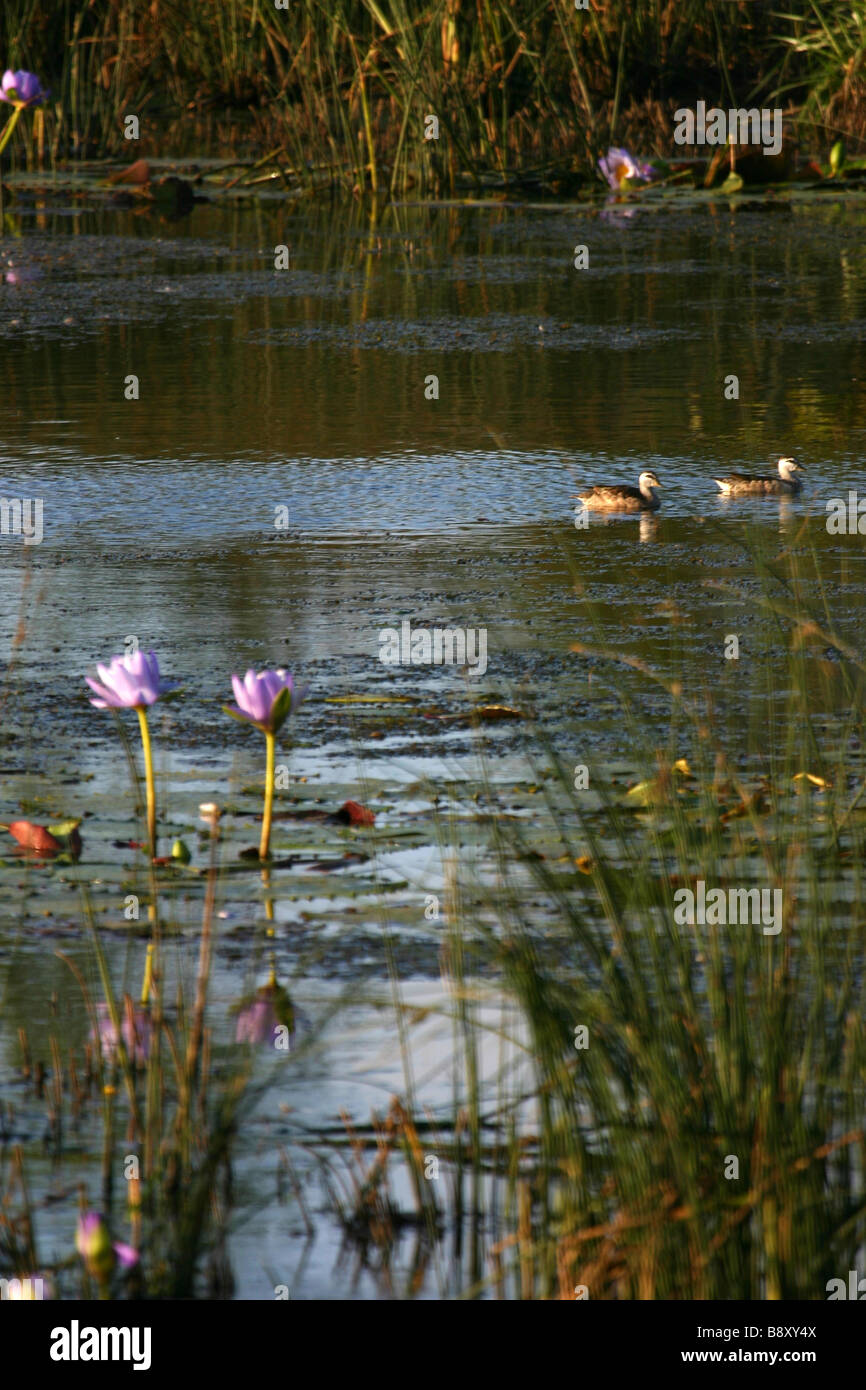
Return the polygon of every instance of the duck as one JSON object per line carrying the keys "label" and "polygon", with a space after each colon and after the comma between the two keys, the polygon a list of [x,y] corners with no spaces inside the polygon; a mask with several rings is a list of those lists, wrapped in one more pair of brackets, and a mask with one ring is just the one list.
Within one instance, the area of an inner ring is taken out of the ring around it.
{"label": "duck", "polygon": [[722,494],[728,496],[789,495],[799,493],[803,484],[798,474],[803,471],[803,466],[796,458],[785,456],[778,460],[778,478],[771,475],[752,475],[736,472],[721,478],[714,479]]}
{"label": "duck", "polygon": [[662,487],[654,471],[648,470],[640,473],[637,488],[627,485],[595,485],[586,492],[578,494],[585,510],[635,513],[657,510],[660,506],[660,500],[654,489]]}

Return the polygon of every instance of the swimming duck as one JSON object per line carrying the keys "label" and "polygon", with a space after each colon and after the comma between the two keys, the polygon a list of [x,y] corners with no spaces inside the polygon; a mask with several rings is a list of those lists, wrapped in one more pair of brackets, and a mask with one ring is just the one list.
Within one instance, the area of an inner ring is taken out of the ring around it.
{"label": "swimming duck", "polygon": [[752,475],[735,472],[724,477],[714,479],[723,495],[729,496],[758,495],[787,495],[799,493],[803,484],[797,474],[803,470],[803,466],[793,457],[781,457],[778,462],[779,477],[768,475]]}
{"label": "swimming duck", "polygon": [[578,495],[586,510],[639,513],[659,509],[660,501],[654,489],[662,486],[654,472],[650,470],[640,473],[637,488],[626,485],[595,485],[586,492]]}

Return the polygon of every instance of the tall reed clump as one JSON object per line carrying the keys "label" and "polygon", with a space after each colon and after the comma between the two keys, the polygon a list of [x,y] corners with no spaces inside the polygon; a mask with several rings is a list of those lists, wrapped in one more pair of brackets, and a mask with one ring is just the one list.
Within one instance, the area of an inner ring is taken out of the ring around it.
{"label": "tall reed clump", "polygon": [[[152,915],[143,985],[139,997],[117,990],[90,904],[84,903],[91,938],[93,971],[58,950],[81,992],[92,1027],[84,1059],[52,1036],[50,1068],[33,1063],[25,1030],[21,1030],[22,1076],[45,1105],[53,1163],[72,1192],[71,1178],[79,1184],[81,1214],[76,1242],[83,1264],[72,1253],[74,1206],[67,1202],[69,1246],[65,1258],[55,1213],[50,1241],[42,1228],[46,1200],[37,1174],[29,1171],[38,1161],[21,1146],[10,1149],[0,1172],[0,1274],[21,1279],[43,1278],[50,1297],[189,1299],[232,1296],[234,1278],[227,1250],[228,1233],[238,1214],[233,1168],[239,1134],[275,1078],[272,1066],[254,1074],[259,1051],[286,1056],[290,1049],[276,1044],[270,1022],[282,1018],[277,995],[292,1005],[275,981],[255,995],[239,1015],[235,1044],[218,1041],[209,1004],[218,868],[214,846],[192,990],[170,985],[164,923]],[[69,1145],[68,1136],[84,1132],[99,1156],[99,1168],[81,1162],[80,1144]],[[122,1239],[123,1261],[112,1258],[110,1236]],[[62,1254],[54,1265],[46,1255],[49,1248]]]}
{"label": "tall reed clump", "polygon": [[[465,914],[461,929],[498,971],[525,1024],[534,1082],[523,1097],[522,1121],[506,1144],[518,1110],[497,1116],[504,1147],[497,1174],[510,1184],[498,1240],[476,1289],[510,1279],[514,1297],[649,1299],[825,1299],[828,1282],[862,1266],[866,1229],[866,914],[863,877],[866,782],[859,750],[866,746],[866,662],[832,624],[818,573],[785,561],[755,560],[760,609],[775,623],[784,663],[743,662],[755,722],[727,730],[710,690],[694,691],[636,661],[588,644],[574,644],[575,661],[593,660],[599,673],[619,663],[624,738],[647,775],[628,795],[592,767],[588,789],[575,790],[574,768],[549,747],[538,773],[557,832],[539,853],[539,837],[502,818],[497,830],[502,890],[487,896],[485,918],[496,908],[495,928]],[[745,923],[684,922],[686,888],[697,893],[699,879],[708,891],[766,889],[780,904],[779,931]],[[648,747],[641,707],[647,681],[665,690],[671,720],[663,748]],[[544,934],[537,929],[541,904],[549,913]],[[467,1067],[465,1094],[477,1088]]]}
{"label": "tall reed clump", "polygon": [[[186,1000],[181,986],[167,1002],[159,921],[153,916],[141,999],[116,992],[93,915],[86,902],[100,1001],[76,962],[60,951],[82,992],[92,1027],[85,1068],[71,1053],[65,1064],[59,1044],[53,1044],[51,1084],[55,1162],[64,1160],[64,1129],[84,1123],[93,1128],[101,1148],[100,1182],[83,1179],[81,1191],[82,1211],[101,1212],[82,1219],[97,1225],[92,1241],[110,1253],[107,1231],[123,1236],[131,1270],[123,1279],[111,1260],[103,1265],[90,1253],[82,1266],[80,1296],[185,1298],[229,1295],[233,1284],[223,1249],[231,1213],[231,1158],[242,1116],[254,1101],[258,1087],[251,1084],[252,1054],[245,1047],[217,1063],[206,1009],[211,966],[216,865],[214,861],[207,890],[193,997]],[[24,1156],[16,1151],[0,1219],[0,1249],[18,1277],[47,1270],[54,1296],[71,1296],[67,1261],[53,1271],[40,1261],[39,1214],[27,1199]],[[25,1075],[30,1071],[25,1040]]]}
{"label": "tall reed clump", "polygon": [[[128,995],[121,1007],[115,1000],[108,968],[93,922],[91,930],[105,1002],[112,1021],[116,1072],[124,1090],[125,1105],[117,1106],[115,1084],[104,1087],[102,1205],[126,1203],[133,1230],[146,1231],[140,1282],[149,1297],[191,1298],[196,1294],[203,1256],[210,1254],[211,1282],[223,1263],[213,1255],[221,1250],[230,1213],[231,1156],[250,1079],[250,1057],[248,1052],[214,1074],[211,1031],[206,1018],[212,959],[212,938],[217,876],[215,841],[205,900],[193,999],[187,1002],[179,992],[172,1022],[168,1016],[158,919],[152,922],[156,965],[145,987],[147,1012],[141,1017],[148,1043],[144,1068],[139,1064],[122,1016],[134,1012]],[[118,1148],[122,1145],[138,1158],[139,1183],[119,1182]]]}
{"label": "tall reed clump", "polygon": [[[84,913],[92,950],[90,970],[65,952],[57,951],[79,986],[91,1025],[84,1061],[51,1037],[51,1067],[33,1063],[25,1029],[20,1034],[22,1077],[47,1107],[47,1135],[57,1169],[80,1180],[81,1212],[76,1242],[83,1264],[71,1257],[52,1267],[41,1260],[40,1214],[45,1201],[31,1202],[24,1149],[13,1149],[4,1186],[0,1172],[0,1272],[22,1279],[44,1276],[53,1297],[71,1296],[69,1266],[75,1265],[80,1297],[184,1298],[232,1296],[234,1278],[226,1252],[228,1229],[236,1214],[232,1169],[239,1132],[275,1077],[272,1067],[254,1075],[256,1052],[269,1042],[271,1055],[287,1055],[294,1032],[291,1002],[271,971],[271,983],[238,1008],[235,1042],[227,1046],[214,1028],[210,1001],[216,908],[220,879],[218,812],[211,818],[210,847],[196,964],[191,986],[185,982],[185,953],[162,909],[166,894],[173,891],[148,855],[149,894],[146,963],[140,995],[117,989],[114,980],[117,952],[108,953],[82,878]],[[68,1133],[85,1127],[101,1157],[97,1176],[66,1143]],[[138,779],[128,740],[121,725],[135,789]],[[112,1245],[110,1236],[123,1236],[123,1244]]]}
{"label": "tall reed clump", "polygon": [[196,153],[196,123],[206,112],[237,112],[239,131],[291,161],[295,175],[308,181],[348,181],[362,190],[391,193],[453,187],[458,176],[503,181],[590,170],[607,141],[637,138],[669,155],[672,111],[701,97],[725,105],[767,104],[781,95],[796,108],[806,103],[811,120],[842,93],[851,134],[863,134],[863,108],[857,75],[863,48],[862,25],[828,4],[813,4],[808,16],[782,15],[744,0],[712,7],[699,0],[661,7],[650,0],[615,0],[580,11],[568,0],[430,0],[419,6],[404,0],[295,0],[283,10],[248,0],[211,0],[191,8],[150,0],[96,0],[83,8],[41,0],[10,0],[0,16],[0,51],[9,65],[38,71],[52,88],[53,102],[13,148],[32,162],[90,152],[126,150],[123,117],[139,116],[144,153]]}
{"label": "tall reed clump", "polygon": [[802,126],[812,135],[811,127],[830,137],[854,133],[862,140],[864,104],[866,100],[866,14],[853,6],[813,5],[806,6],[801,16],[791,17],[788,31],[777,28],[771,41],[779,65],[772,75],[772,90],[781,100],[789,95],[796,71],[805,68],[809,76],[800,116]]}

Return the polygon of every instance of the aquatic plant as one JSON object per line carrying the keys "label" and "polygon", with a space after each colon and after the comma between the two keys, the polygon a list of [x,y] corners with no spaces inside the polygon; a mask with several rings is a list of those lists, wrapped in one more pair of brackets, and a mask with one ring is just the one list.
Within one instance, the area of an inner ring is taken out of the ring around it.
{"label": "aquatic plant", "polygon": [[49,93],[42,88],[39,78],[33,74],[22,70],[15,71],[7,70],[0,81],[0,99],[17,108],[24,108],[38,104],[46,99]]}
{"label": "aquatic plant", "polygon": [[[592,605],[590,585],[575,571],[583,636],[571,651],[617,699],[616,762],[625,748],[636,781],[630,792],[601,756],[589,760],[590,779],[577,778],[566,749],[585,746],[586,726],[524,727],[535,798],[522,806],[509,782],[500,800],[491,777],[485,788],[498,882],[485,869],[473,874],[465,818],[440,819],[446,890],[440,962],[449,997],[427,1007],[446,1012],[454,1032],[443,1065],[455,1079],[452,1105],[427,1106],[414,1079],[430,1049],[427,1035],[414,1056],[408,1002],[395,1000],[406,1074],[405,1111],[428,1130],[417,1150],[441,1169],[442,1222],[461,1251],[451,1290],[464,1296],[629,1300],[824,1299],[833,1279],[861,1265],[866,1231],[866,977],[866,828],[863,748],[866,744],[866,670],[856,607],[833,616],[805,522],[796,547],[769,550],[764,532],[749,537],[735,580],[716,585],[751,628],[768,634],[774,665],[744,660],[727,675],[697,676],[676,641],[651,663],[624,650],[620,618]],[[335,1211],[358,1242],[376,1240],[387,1275],[399,1277],[406,1262],[393,1256],[394,1231],[422,1218],[420,1203],[394,1211],[386,1193],[381,1126],[375,1115],[371,1134],[349,1133],[352,1157],[361,1170],[352,1201],[331,1193]],[[707,886],[728,903],[728,916],[700,903]],[[758,915],[734,918],[733,903],[761,902]],[[409,1150],[400,1177],[411,1180],[418,1161]],[[699,909],[684,916],[679,908],[694,897]],[[722,706],[720,682],[737,697]]]}
{"label": "aquatic plant", "polygon": [[650,163],[637,160],[627,149],[611,147],[606,156],[599,159],[598,167],[602,175],[613,189],[619,189],[625,181],[648,182],[654,177],[656,172]]}
{"label": "aquatic plant", "polygon": [[292,675],[284,669],[262,671],[258,673],[249,668],[243,680],[236,675],[231,676],[237,706],[224,706],[225,712],[242,722],[251,724],[262,732],[266,739],[266,774],[263,816],[259,853],[260,860],[269,858],[275,772],[275,750],[276,736],[288,717],[297,709],[307,693],[306,688],[296,689]]}
{"label": "aquatic plant", "polygon": [[111,1009],[107,1001],[98,1001],[96,1005],[97,1022],[90,1039],[99,1043],[105,1061],[116,1060],[119,1042],[122,1037],[128,1056],[135,1066],[143,1067],[146,1063],[150,1048],[152,1027],[149,1012],[143,1008],[135,1008],[130,1001],[124,1012],[119,1030],[111,1014]]}
{"label": "aquatic plant", "polygon": [[[500,1112],[501,1174],[523,1174],[524,1204],[517,1193],[493,1262],[496,1279],[510,1251],[516,1296],[640,1299],[823,1299],[828,1278],[856,1265],[866,1234],[863,1114],[866,1101],[866,984],[862,969],[866,938],[866,828],[858,807],[865,789],[857,754],[866,733],[866,666],[848,635],[832,623],[820,574],[793,549],[767,563],[757,543],[750,547],[750,575],[730,595],[769,618],[784,651],[768,692],[760,665],[748,664],[736,681],[752,680],[753,727],[724,728],[716,691],[694,690],[676,668],[668,674],[602,641],[574,643],[574,657],[609,673],[622,711],[622,732],[643,777],[631,798],[596,766],[585,791],[550,741],[540,735],[532,759],[556,832],[545,838],[502,815],[495,823],[503,889],[483,896],[495,927],[467,906],[476,894],[465,891],[455,928],[490,967],[497,966],[531,1040],[533,1120],[509,1138],[512,1110]],[[686,924],[678,905],[705,885],[773,901],[773,914],[747,921],[700,909]],[[669,729],[648,734],[649,688],[670,705]],[[767,749],[767,728],[785,731],[779,748]],[[477,1089],[467,1066],[465,1093],[470,1100]],[[592,604],[585,604],[581,625],[594,623]],[[814,610],[804,595],[821,595]]]}
{"label": "aquatic plant", "polygon": [[75,1235],[75,1246],[85,1265],[88,1275],[96,1281],[105,1297],[108,1293],[115,1268],[131,1269],[139,1262],[138,1252],[127,1244],[112,1241],[107,1222],[103,1214],[95,1211],[87,1211],[79,1218]]}
{"label": "aquatic plant", "polygon": [[[227,1065],[214,1067],[211,1035],[206,1016],[212,961],[212,928],[217,875],[217,836],[213,837],[193,999],[185,1002],[182,984],[178,982],[176,1017],[169,1019],[163,1009],[164,982],[159,949],[149,942],[139,1009],[127,995],[122,1006],[117,1003],[99,934],[88,907],[89,925],[104,1001],[91,1001],[87,985],[74,963],[67,960],[81,987],[101,1045],[94,1057],[101,1105],[102,1195],[99,1204],[105,1218],[92,1211],[80,1224],[77,1247],[104,1297],[129,1296],[189,1298],[202,1288],[204,1257],[211,1255],[215,1290],[226,1292],[220,1251],[231,1201],[224,1200],[223,1181],[228,1185],[230,1154],[245,1108],[256,1103],[256,1090],[249,1084],[253,1057],[237,1048]],[[134,1172],[125,1167],[122,1188],[130,1224],[132,1246],[123,1247],[111,1239],[109,1230],[119,1217],[115,1174],[118,1136],[123,1132],[123,1153],[134,1157]],[[135,1282],[122,1290],[111,1281],[118,1269],[129,1269],[136,1250]]]}
{"label": "aquatic plant", "polygon": [[[192,998],[186,999],[182,971],[167,1015],[163,941],[166,924],[155,910],[151,917],[140,1003],[116,990],[86,889],[84,903],[102,999],[92,999],[90,983],[76,961],[59,953],[78,983],[91,1024],[83,1077],[73,1047],[65,1060],[58,1040],[52,1036],[49,1082],[41,1059],[33,1065],[26,1032],[20,1034],[22,1073],[49,1111],[49,1130],[58,1164],[70,1156],[64,1145],[63,1097],[73,1095],[76,1123],[95,1104],[90,1120],[101,1159],[100,1192],[91,1205],[85,1190],[74,1243],[83,1263],[83,1294],[90,1297],[91,1283],[100,1297],[192,1297],[206,1290],[215,1297],[231,1292],[231,1271],[222,1249],[232,1204],[230,1155],[244,1114],[251,1112],[268,1080],[256,1088],[251,1081],[255,1058],[249,1050],[233,1047],[228,1055],[215,1052],[207,1014],[212,962],[212,937],[219,870],[220,820],[218,807],[207,804],[211,855]],[[30,1204],[21,1149],[14,1151],[7,1175],[0,1171],[0,1268],[22,1273],[42,1266],[37,1253],[35,1209]],[[87,678],[97,708],[148,710],[167,689],[153,656],[118,659],[97,668],[97,678]],[[273,962],[269,982],[241,1003],[238,1031],[241,1040],[256,1042],[267,1032],[278,1050],[284,1046],[274,1029],[284,1026],[290,1047],[295,1016],[287,990],[277,983]],[[244,713],[274,733],[285,720],[284,704],[296,706],[305,693],[271,672],[278,684],[255,682],[240,693]],[[67,1295],[69,1260],[54,1267],[60,1297]],[[112,1236],[125,1211],[130,1225],[130,1244],[118,1242]],[[118,1152],[123,1153],[123,1181],[118,1183]],[[122,1271],[134,1272],[122,1283],[116,1276]]]}
{"label": "aquatic plant", "polygon": [[4,73],[0,82],[0,99],[12,107],[12,113],[0,137],[0,155],[9,141],[22,112],[45,101],[49,93],[43,89],[39,78],[33,74],[23,70],[14,71],[8,68]]}
{"label": "aquatic plant", "polygon": [[90,700],[96,708],[135,709],[139,720],[144,755],[146,782],[148,842],[151,858],[156,855],[156,805],[152,748],[146,710],[174,686],[161,680],[157,658],[153,651],[148,654],[138,651],[130,654],[114,657],[108,665],[96,665],[100,681],[85,677],[97,697]]}

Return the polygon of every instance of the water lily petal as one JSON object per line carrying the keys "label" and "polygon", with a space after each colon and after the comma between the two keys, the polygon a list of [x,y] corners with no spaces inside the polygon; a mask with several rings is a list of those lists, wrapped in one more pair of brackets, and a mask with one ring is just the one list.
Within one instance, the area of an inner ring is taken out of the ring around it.
{"label": "water lily petal", "polygon": [[85,677],[88,684],[101,698],[91,700],[91,703],[98,708],[119,708],[123,707],[121,702],[113,691],[89,677]]}
{"label": "water lily petal", "polygon": [[249,670],[246,675],[244,683],[248,708],[252,717],[259,721],[264,721],[267,717],[270,703],[266,686],[263,682],[263,678],[253,670]]}
{"label": "water lily petal", "polygon": [[113,1249],[118,1261],[123,1268],[128,1269],[133,1267],[139,1262],[139,1253],[132,1247],[124,1243],[114,1242]]}
{"label": "water lily petal", "polygon": [[111,684],[119,697],[130,707],[140,703],[141,691],[141,681],[126,670],[122,664],[118,663],[114,667],[111,674]]}
{"label": "water lily petal", "polygon": [[271,700],[269,696],[267,683],[252,670],[247,673],[245,680],[247,704],[252,718],[259,722],[266,722],[270,711]]}

